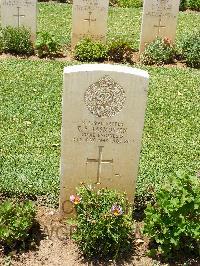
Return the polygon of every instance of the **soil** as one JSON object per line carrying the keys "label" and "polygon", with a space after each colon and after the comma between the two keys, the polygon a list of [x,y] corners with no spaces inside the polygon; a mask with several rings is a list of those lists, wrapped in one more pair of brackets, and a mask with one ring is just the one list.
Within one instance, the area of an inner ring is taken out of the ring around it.
{"label": "soil", "polygon": [[[10,251],[0,248],[0,265],[24,266],[64,266],[99,265],[110,265],[108,266],[121,265],[151,266],[156,265],[184,265],[185,260],[181,260],[177,263],[169,263],[171,264],[162,263],[160,259],[156,261],[147,256],[146,254],[148,250],[149,240],[141,234],[142,222],[136,221],[135,239],[133,246],[133,251],[125,258],[117,262],[111,261],[106,261],[102,262],[96,261],[86,261],[79,251],[76,245],[70,237],[70,228],[65,225],[64,221],[61,221],[59,217],[58,210],[43,206],[37,206],[37,215],[36,219],[37,223],[32,233],[32,237],[34,237],[34,245],[30,240],[28,246],[22,250],[14,250]],[[200,265],[200,260],[188,261],[187,259],[187,265],[196,266]]]}
{"label": "soil", "polygon": [[[5,256],[5,252],[2,251],[0,258],[0,266],[6,261],[10,260],[10,265],[19,266],[25,265],[28,266],[38,266],[42,265],[49,266],[59,266],[92,265],[116,265],[114,262],[110,261],[105,264],[105,262],[98,263],[86,261],[81,255],[77,247],[74,242],[70,238],[70,228],[65,225],[63,221],[60,220],[59,215],[57,210],[43,206],[39,206],[37,209],[37,221],[38,225],[36,226],[35,231],[37,230],[37,234],[35,239],[36,245],[28,250],[18,253],[16,250],[12,251]],[[134,256],[132,261],[137,263],[138,266],[151,265],[151,259],[143,257],[146,243],[140,238],[140,234],[139,230],[136,230],[136,234],[139,238],[136,240],[137,248],[137,254]],[[130,263],[125,261],[123,265],[136,265],[134,264],[128,264]]]}
{"label": "soil", "polygon": [[[46,57],[40,58],[38,56],[34,55],[29,56],[21,55],[6,54],[4,53],[0,55],[0,60],[11,59],[19,59],[23,60],[26,59],[35,61],[36,60],[49,61],[49,60],[65,62],[76,62],[76,60],[73,55],[73,52],[69,50],[68,52],[58,55],[50,57]],[[184,61],[180,61],[176,60],[173,63],[169,64],[161,65],[161,67],[170,67],[185,68],[187,67],[185,62]],[[133,52],[132,56],[132,60],[131,65],[139,64],[140,63],[139,52]],[[101,62],[101,63],[110,64],[114,64],[116,63],[123,64],[123,62],[117,62],[105,60],[105,61]],[[154,65],[157,66],[159,65]]]}

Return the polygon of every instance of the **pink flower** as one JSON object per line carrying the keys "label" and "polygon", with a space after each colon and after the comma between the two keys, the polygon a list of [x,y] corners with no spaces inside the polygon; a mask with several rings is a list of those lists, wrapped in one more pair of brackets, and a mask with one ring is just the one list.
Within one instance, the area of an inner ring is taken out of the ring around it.
{"label": "pink flower", "polygon": [[71,195],[70,198],[70,202],[76,205],[80,203],[81,201],[81,197],[77,195]]}
{"label": "pink flower", "polygon": [[122,207],[116,204],[114,204],[111,209],[112,214],[115,216],[119,216],[123,214],[123,212]]}

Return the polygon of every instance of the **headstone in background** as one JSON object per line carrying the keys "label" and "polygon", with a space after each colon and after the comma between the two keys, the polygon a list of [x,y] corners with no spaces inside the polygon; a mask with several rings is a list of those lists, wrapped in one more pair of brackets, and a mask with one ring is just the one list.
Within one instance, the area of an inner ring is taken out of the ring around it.
{"label": "headstone in background", "polygon": [[140,44],[140,52],[141,54],[144,50],[146,45],[153,41],[158,37],[166,38],[170,39],[173,43],[175,41],[177,24],[179,9],[180,0],[144,0],[143,9],[143,14],[141,31]]}
{"label": "headstone in background", "polygon": [[148,81],[149,77],[148,73],[142,70],[124,66],[103,64],[78,65],[64,68],[64,85],[62,115],[61,173],[60,210],[62,214],[70,214],[73,210],[72,205],[69,201],[70,195],[76,193],[75,188],[79,186],[80,182],[96,185],[97,188],[106,187],[126,192],[130,201],[133,201],[138,168],[143,128],[147,96]]}
{"label": "headstone in background", "polygon": [[37,14],[37,0],[1,0],[1,23],[2,27],[10,26],[15,27],[19,27],[24,26],[30,30],[32,39],[33,41],[36,37]]}
{"label": "headstone in background", "polygon": [[94,40],[105,42],[106,38],[107,28],[107,22],[108,12],[109,0],[74,0],[73,3],[72,26],[72,47],[73,47],[82,39],[86,37],[88,37]]}

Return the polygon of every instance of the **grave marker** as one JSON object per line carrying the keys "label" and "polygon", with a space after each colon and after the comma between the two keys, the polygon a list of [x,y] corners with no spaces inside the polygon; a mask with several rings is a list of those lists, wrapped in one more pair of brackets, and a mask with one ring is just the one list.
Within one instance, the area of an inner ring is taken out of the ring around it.
{"label": "grave marker", "polygon": [[109,4],[109,0],[74,0],[73,3],[72,26],[72,47],[74,47],[77,43],[77,42],[86,37],[88,37],[94,40],[105,42],[106,38],[107,26],[108,8]]}
{"label": "grave marker", "polygon": [[20,14],[20,7],[17,7],[17,11],[18,11],[17,15],[12,15],[15,17],[17,17],[17,27],[20,27],[21,25],[20,21],[20,17],[25,17],[25,15]]}
{"label": "grave marker", "polygon": [[145,50],[145,45],[153,41],[157,37],[167,38],[171,40],[173,42],[175,41],[176,33],[177,21],[179,9],[180,0],[144,0],[143,11],[142,25],[141,29],[140,48],[140,53],[141,53]]}
{"label": "grave marker", "polygon": [[29,29],[30,29],[32,41],[36,38],[36,26],[37,22],[36,18],[37,14],[37,0],[1,0],[1,21],[2,27],[10,26],[15,27],[19,27],[24,26]]}
{"label": "grave marker", "polygon": [[133,202],[138,167],[147,96],[148,78],[148,73],[142,70],[124,66],[103,64],[78,65],[64,68],[64,86],[62,112],[63,112],[62,125],[61,166],[60,210],[62,214],[70,215],[73,210],[72,205],[69,200],[70,195],[76,193],[75,188],[79,186],[81,182],[88,184],[92,184],[98,188],[105,187],[116,189],[127,193],[129,200]]}

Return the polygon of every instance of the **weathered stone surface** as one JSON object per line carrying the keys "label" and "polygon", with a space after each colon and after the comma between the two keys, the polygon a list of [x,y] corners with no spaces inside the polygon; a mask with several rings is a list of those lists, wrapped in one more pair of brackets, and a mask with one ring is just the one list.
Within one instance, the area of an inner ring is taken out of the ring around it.
{"label": "weathered stone surface", "polygon": [[37,0],[1,0],[1,21],[2,27],[10,26],[15,27],[25,26],[26,27],[31,30],[30,31],[32,36],[33,41],[36,37],[37,13]]}
{"label": "weathered stone surface", "polygon": [[76,192],[75,188],[82,182],[86,184],[92,184],[98,188],[105,187],[116,189],[127,193],[129,200],[133,201],[138,168],[143,128],[147,96],[148,80],[148,73],[144,71],[130,67],[104,64],[93,64],[68,67],[64,68],[64,86],[62,112],[62,124],[61,173],[60,210],[62,214],[71,214],[73,209],[68,197]]}
{"label": "weathered stone surface", "polygon": [[108,8],[109,4],[109,0],[74,0],[73,3],[72,26],[72,48],[76,45],[78,41],[86,37],[90,37],[91,39],[103,42],[105,42],[106,38],[107,26]]}

